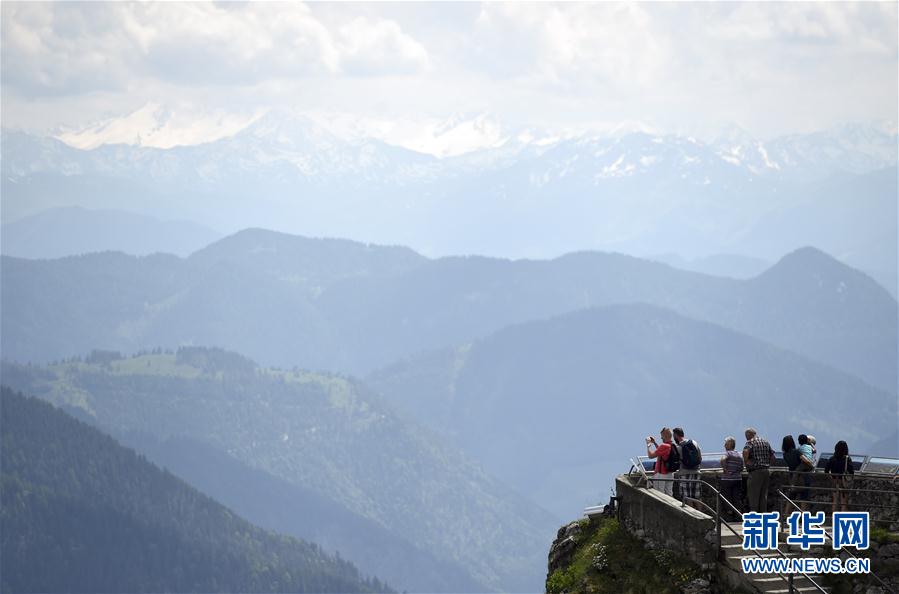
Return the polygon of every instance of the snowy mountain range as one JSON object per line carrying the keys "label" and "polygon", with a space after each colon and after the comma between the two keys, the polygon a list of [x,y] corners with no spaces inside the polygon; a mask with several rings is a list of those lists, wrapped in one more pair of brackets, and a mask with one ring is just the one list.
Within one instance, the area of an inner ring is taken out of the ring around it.
{"label": "snowy mountain range", "polygon": [[[192,122],[152,104],[125,120],[111,120],[85,130],[42,136],[4,129],[2,136],[2,200],[4,223],[61,205],[126,210],[165,219],[189,219],[226,233],[252,225],[312,236],[335,236],[373,242],[408,245],[428,255],[475,253],[512,257],[547,257],[582,249],[617,250],[641,255],[672,253],[691,259],[728,252],[767,260],[803,245],[813,244],[895,286],[897,129],[894,123],[854,124],[826,131],[762,141],[733,126],[710,141],[680,135],[659,133],[637,122],[593,132],[554,131],[509,127],[490,114],[419,123],[365,120],[330,114],[299,114],[277,111],[242,118],[200,115]],[[853,228],[845,228],[848,209]]]}
{"label": "snowy mountain range", "polygon": [[[863,173],[896,164],[897,130],[895,122],[852,123],[830,130],[801,135],[795,134],[763,141],[734,124],[720,130],[710,142],[661,133],[642,121],[601,124],[589,130],[549,130],[506,125],[495,114],[455,114],[446,119],[390,120],[335,113],[295,113],[280,109],[244,115],[179,111],[150,102],[139,110],[121,117],[109,119],[78,130],[59,131],[51,136],[76,149],[92,150],[110,145],[149,149],[168,149],[214,145],[219,141],[230,150],[256,150],[251,156],[263,161],[286,160],[306,174],[325,173],[324,169],[309,167],[309,153],[323,151],[322,161],[346,162],[337,151],[354,153],[364,146],[363,156],[352,159],[364,166],[372,165],[364,157],[377,159],[379,143],[442,159],[451,170],[456,161],[470,161],[473,154],[481,155],[480,161],[491,164],[498,155],[518,154],[528,150],[538,154],[550,147],[603,145],[607,173],[616,176],[636,174],[658,160],[658,155],[642,155],[639,163],[624,161],[625,154],[611,155],[611,144],[629,136],[644,136],[660,149],[673,140],[687,140],[690,144],[709,149],[718,160],[748,170],[752,175],[810,179],[840,171]],[[697,162],[687,153],[682,164],[694,166]]]}

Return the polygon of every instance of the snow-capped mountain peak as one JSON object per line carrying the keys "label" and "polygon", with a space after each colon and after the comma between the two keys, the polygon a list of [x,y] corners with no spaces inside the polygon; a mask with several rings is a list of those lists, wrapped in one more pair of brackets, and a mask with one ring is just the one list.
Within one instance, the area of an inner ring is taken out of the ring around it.
{"label": "snow-capped mountain peak", "polygon": [[54,136],[72,147],[88,150],[104,145],[117,144],[161,148],[196,145],[232,136],[262,116],[262,112],[250,114],[236,114],[222,111],[204,112],[191,108],[175,109],[149,101],[137,110],[120,117],[108,118],[81,129],[63,131]]}

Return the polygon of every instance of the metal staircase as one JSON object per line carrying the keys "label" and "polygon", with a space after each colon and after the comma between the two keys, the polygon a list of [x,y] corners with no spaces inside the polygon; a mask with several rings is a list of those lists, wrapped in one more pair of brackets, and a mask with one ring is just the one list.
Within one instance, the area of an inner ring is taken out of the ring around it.
{"label": "metal staircase", "polygon": [[820,584],[821,576],[813,574],[791,576],[783,574],[744,574],[741,563],[743,558],[781,556],[785,557],[810,556],[824,556],[822,547],[813,547],[807,552],[796,546],[788,545],[784,542],[779,543],[778,552],[773,551],[757,553],[743,550],[742,546],[743,538],[742,522],[727,522],[728,530],[722,534],[720,563],[724,564],[735,573],[743,576],[744,588],[750,591],[769,594],[785,594],[791,592],[829,592],[829,589]]}

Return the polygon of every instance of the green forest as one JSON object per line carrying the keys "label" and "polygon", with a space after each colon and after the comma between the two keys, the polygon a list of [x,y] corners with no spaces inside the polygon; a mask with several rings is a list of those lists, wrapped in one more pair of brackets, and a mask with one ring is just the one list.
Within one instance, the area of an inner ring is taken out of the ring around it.
{"label": "green forest", "polygon": [[[143,453],[156,443],[177,442],[185,444],[185,458],[211,451],[343,507],[344,524],[351,513],[359,530],[354,534],[323,531],[310,520],[299,526],[292,518],[312,500],[305,496],[278,510],[279,522],[264,519],[252,505],[241,505],[260,495],[240,496],[234,488],[198,483],[199,467],[181,468],[179,477],[240,512],[243,517],[340,552],[354,563],[389,583],[413,584],[428,591],[484,592],[509,584],[509,590],[523,591],[541,577],[546,535],[551,533],[557,520],[490,476],[460,452],[414,424],[402,419],[376,394],[359,381],[331,374],[259,367],[240,355],[215,348],[183,347],[173,353],[155,352],[126,357],[110,352],[93,352],[87,357],[45,367],[1,364],[4,381],[10,387],[49,401]],[[412,562],[417,572],[428,576],[430,585],[408,579]],[[364,550],[366,541],[381,549],[376,556]],[[391,539],[386,536],[378,526],[390,529]]]}
{"label": "green forest", "polygon": [[318,546],[256,528],[227,509],[104,434],[44,402],[2,388],[2,479],[0,521],[3,592],[372,592],[390,590],[375,578],[364,578],[350,562],[323,552]]}

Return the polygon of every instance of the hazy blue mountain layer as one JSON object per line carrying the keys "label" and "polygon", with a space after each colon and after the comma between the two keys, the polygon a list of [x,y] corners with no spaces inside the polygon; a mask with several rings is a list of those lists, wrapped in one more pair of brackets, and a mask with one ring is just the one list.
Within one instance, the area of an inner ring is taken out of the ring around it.
{"label": "hazy blue mountain layer", "polygon": [[547,261],[513,261],[461,256],[427,261],[408,250],[333,240],[311,240],[258,230],[248,230],[214,244],[187,259],[158,255],[141,258],[110,253],[43,261],[2,258],[2,351],[9,360],[41,362],[73,356],[98,348],[128,351],[204,343],[239,351],[271,365],[364,373],[417,352],[464,343],[515,323],[544,318],[587,307],[639,301],[673,309],[685,315],[718,323],[857,375],[868,383],[896,393],[897,303],[886,291],[869,277],[810,247],[789,254],[760,276],[745,280],[719,278],[675,269],[666,265],[615,254],[582,252]]}
{"label": "hazy blue mountain layer", "polygon": [[842,438],[858,453],[894,431],[899,417],[896,395],[878,390],[847,374],[728,329],[646,305],[619,305],[580,311],[551,319],[512,326],[468,345],[414,357],[373,374],[367,381],[414,419],[450,436],[486,468],[555,513],[572,515],[585,505],[604,501],[614,473],[627,470],[629,457],[645,454],[644,437],[657,434],[662,426],[683,426],[709,452],[721,452],[726,435],[742,436],[743,428],[753,425],[777,445],[784,434],[814,433],[823,452]]}
{"label": "hazy blue mountain layer", "polygon": [[219,233],[201,225],[185,221],[161,221],[155,218],[118,210],[89,210],[78,207],[55,208],[2,225],[2,254],[32,259],[43,258],[58,258],[73,255],[112,250],[135,255],[146,255],[157,252],[186,256],[220,238]]}
{"label": "hazy blue mountain layer", "polygon": [[0,510],[0,550],[3,559],[2,588],[3,592],[378,592],[387,588],[376,581],[364,580],[350,562],[324,554],[319,547],[257,528],[206,496],[100,432],[39,400],[2,388],[2,506]]}
{"label": "hazy blue mountain layer", "polygon": [[[689,136],[633,133],[538,140],[533,134],[511,137],[500,146],[444,159],[389,145],[375,138],[341,139],[308,118],[272,112],[232,136],[199,145],[166,149],[118,144],[80,150],[55,139],[3,129],[2,202],[4,216],[20,218],[52,207],[76,205],[96,209],[125,209],[167,219],[191,220],[227,232],[251,225],[316,236],[337,236],[382,243],[403,243],[430,255],[479,253],[491,256],[545,258],[584,248],[642,254],[676,253],[690,259],[718,253],[740,253],[769,260],[805,245],[815,245],[854,266],[875,273],[884,285],[896,286],[896,132],[872,126],[857,126],[766,141],[736,136],[705,143]],[[882,230],[892,224],[892,234],[883,241]],[[851,225],[843,218],[851,210]]]}
{"label": "hazy blue mountain layer", "polygon": [[899,457],[899,428],[879,441],[871,445],[866,453],[877,456]]}
{"label": "hazy blue mountain layer", "polygon": [[336,551],[353,562],[362,571],[379,576],[398,589],[413,592],[477,592],[485,588],[470,577],[466,569],[420,548],[376,522],[351,511],[344,506],[313,491],[241,462],[223,451],[187,437],[169,437],[163,441],[153,435],[129,433],[120,436],[147,458],[216,499],[258,526],[314,542],[327,551]]}
{"label": "hazy blue mountain layer", "polygon": [[742,253],[763,253],[769,259],[790,250],[797,245],[827,246],[826,251],[848,265],[864,271],[880,282],[895,297],[897,293],[897,246],[899,242],[899,197],[899,173],[895,167],[875,171],[849,179],[826,180],[819,183],[805,196],[794,204],[780,208],[765,215],[753,229],[742,235],[739,243]]}
{"label": "hazy blue mountain layer", "polygon": [[378,246],[338,239],[315,239],[258,229],[247,229],[211,244],[193,253],[187,261],[191,264],[202,268],[222,267],[239,274],[257,274],[304,287],[313,296],[332,283],[349,278],[390,278],[407,272],[427,262],[426,258],[408,248],[399,246]]}
{"label": "hazy blue mountain layer", "polygon": [[[226,454],[238,462],[331,501],[380,526],[398,538],[384,541],[384,558],[404,554],[404,540],[440,561],[430,568],[437,573],[435,588],[444,587],[451,578],[455,588],[476,582],[478,589],[532,590],[541,584],[545,543],[557,520],[516,494],[429,433],[401,421],[376,396],[358,383],[332,375],[256,368],[251,361],[224,351],[190,348],[173,355],[157,354],[125,359],[97,352],[85,363],[71,363],[42,368],[3,365],[4,381],[61,405],[83,409],[97,425],[115,435],[148,434],[158,440],[176,439],[188,446],[192,441]],[[453,567],[465,567],[471,582],[455,573]],[[185,478],[193,479],[193,470],[182,467]],[[203,449],[187,457],[204,457]],[[333,543],[342,551],[348,548],[342,543]],[[334,532],[335,540],[347,534]]]}
{"label": "hazy blue mountain layer", "polygon": [[741,279],[748,279],[759,275],[771,266],[772,262],[763,259],[733,254],[717,254],[707,257],[692,259],[686,259],[676,254],[662,254],[648,257],[648,259],[664,263],[676,268],[710,275]]}

